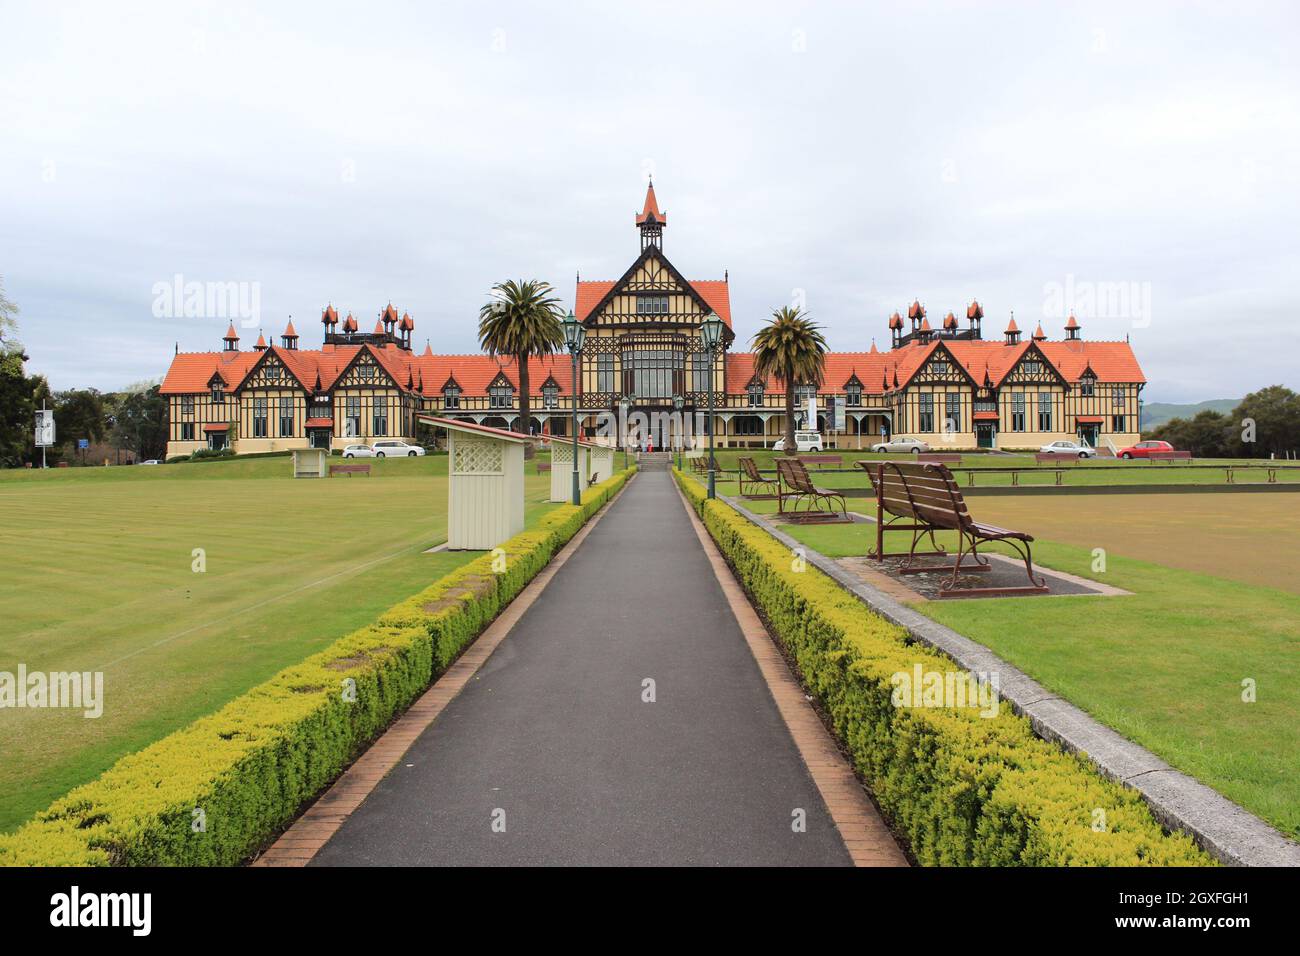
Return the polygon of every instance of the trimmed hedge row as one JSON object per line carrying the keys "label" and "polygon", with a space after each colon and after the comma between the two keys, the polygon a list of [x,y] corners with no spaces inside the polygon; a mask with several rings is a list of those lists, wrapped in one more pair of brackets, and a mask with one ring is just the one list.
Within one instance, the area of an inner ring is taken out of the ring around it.
{"label": "trimmed hedge row", "polygon": [[222,709],[117,762],[98,779],[72,791],[10,835],[0,835],[0,865],[235,865],[246,859],[293,818],[302,806],[329,785],[372,739],[409,706],[636,470],[632,468],[586,490],[582,506],[560,505],[544,516],[536,529],[523,532],[504,544],[505,569],[493,553],[480,556],[383,614],[374,625],[365,627],[229,702]]}
{"label": "trimmed hedge row", "polygon": [[916,858],[924,865],[1121,866],[1215,865],[1186,834],[1165,832],[1136,792],[1101,777],[1087,761],[1035,736],[1028,721],[1003,704],[995,717],[981,717],[977,708],[894,706],[892,675],[921,669],[947,674],[961,669],[944,655],[913,642],[906,630],[881,618],[821,571],[810,566],[797,571],[789,549],[722,501],[707,501],[701,485],[677,471],[679,485],[798,667],[895,828],[905,835]]}

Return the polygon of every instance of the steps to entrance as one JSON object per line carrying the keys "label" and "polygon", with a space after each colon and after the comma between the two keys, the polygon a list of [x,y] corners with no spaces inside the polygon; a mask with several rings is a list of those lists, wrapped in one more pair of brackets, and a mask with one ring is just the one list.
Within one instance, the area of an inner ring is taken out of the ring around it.
{"label": "steps to entrance", "polygon": [[661,452],[644,452],[637,455],[638,468],[645,471],[666,471],[672,467],[673,457],[672,453],[665,451]]}

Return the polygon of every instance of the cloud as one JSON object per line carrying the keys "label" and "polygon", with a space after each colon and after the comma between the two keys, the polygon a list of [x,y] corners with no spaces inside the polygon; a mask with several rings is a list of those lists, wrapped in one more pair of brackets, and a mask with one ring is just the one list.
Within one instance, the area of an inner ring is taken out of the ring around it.
{"label": "cloud", "polygon": [[638,251],[632,221],[649,170],[670,217],[665,252],[691,278],[718,278],[729,269],[735,321],[742,342],[798,288],[838,349],[887,341],[886,316],[918,295],[938,315],[979,296],[992,320],[1041,313],[1047,284],[1065,280],[1149,283],[1154,311],[1149,328],[1098,318],[1085,322],[1085,335],[1133,338],[1157,400],[1229,396],[1294,376],[1289,350],[1261,348],[1261,340],[1295,337],[1291,312],[1300,284],[1293,234],[1300,198],[1298,71],[1287,45],[1298,24],[1291,5],[1255,6],[1251,13],[1176,5],[1002,6],[965,3],[859,6],[788,3],[535,6],[502,2],[434,9],[383,2],[362,7],[162,3],[128,7],[32,5],[8,11],[0,48],[0,267],[35,368],[56,385],[109,388],[162,373],[174,349],[218,348],[224,320],[157,319],[150,310],[152,285],[172,278],[260,283],[263,327],[273,336],[292,314],[306,347],[317,340],[319,311],[327,301],[369,323],[390,298],[417,319],[417,338],[451,353],[475,348],[474,316],[492,281],[521,275],[548,278],[570,299],[573,277],[616,278]]}

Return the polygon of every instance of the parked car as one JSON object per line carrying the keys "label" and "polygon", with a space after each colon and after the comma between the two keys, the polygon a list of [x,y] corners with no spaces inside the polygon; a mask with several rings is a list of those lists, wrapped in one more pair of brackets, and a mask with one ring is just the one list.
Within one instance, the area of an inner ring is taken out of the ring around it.
{"label": "parked car", "polygon": [[926,442],[912,437],[895,435],[886,441],[877,443],[871,446],[871,451],[879,453],[890,453],[901,452],[917,454],[930,451],[930,447]]}
{"label": "parked car", "polygon": [[1169,452],[1175,450],[1169,442],[1158,440],[1139,441],[1134,445],[1126,447],[1120,450],[1119,457],[1125,459],[1146,458],[1153,452]]}
{"label": "parked car", "polygon": [[1082,459],[1097,456],[1096,448],[1070,440],[1059,440],[1040,447],[1040,452],[1068,455],[1074,455]]}
{"label": "parked car", "polygon": [[[819,452],[823,450],[823,442],[821,434],[816,431],[810,431],[796,430],[795,435],[796,448],[799,453],[808,451]],[[776,441],[772,447],[772,451],[785,451],[784,437]]]}
{"label": "parked car", "polygon": [[343,454],[343,458],[374,457],[375,453],[370,446],[363,444],[354,444],[344,447]]}
{"label": "parked car", "polygon": [[149,460],[144,460],[139,462],[140,465],[158,465],[162,463],[156,459],[151,459]]}
{"label": "parked car", "polygon": [[382,458],[388,456],[407,456],[412,457],[423,456],[427,453],[423,447],[416,445],[411,445],[401,440],[381,440],[373,443],[372,448],[375,457]]}

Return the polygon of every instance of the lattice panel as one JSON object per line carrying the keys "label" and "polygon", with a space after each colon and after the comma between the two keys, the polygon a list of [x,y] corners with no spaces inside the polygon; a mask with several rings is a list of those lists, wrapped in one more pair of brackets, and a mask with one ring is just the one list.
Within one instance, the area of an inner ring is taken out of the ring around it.
{"label": "lattice panel", "polygon": [[561,443],[561,439],[552,442],[551,452],[553,465],[563,463],[571,464],[573,460],[572,447],[571,443]]}
{"label": "lattice panel", "polygon": [[455,474],[500,474],[504,472],[503,447],[500,442],[468,441],[459,438],[455,443],[453,467]]}

